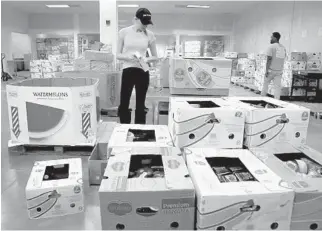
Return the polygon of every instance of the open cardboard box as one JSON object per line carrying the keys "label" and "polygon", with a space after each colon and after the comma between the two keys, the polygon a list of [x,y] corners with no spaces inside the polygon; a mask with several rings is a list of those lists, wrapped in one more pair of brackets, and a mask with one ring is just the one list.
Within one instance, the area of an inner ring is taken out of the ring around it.
{"label": "open cardboard box", "polygon": [[135,148],[121,154],[110,157],[104,175],[99,191],[102,227],[103,230],[117,229],[138,230],[164,230],[168,229],[189,230],[193,230],[195,223],[195,196],[194,187],[188,173],[186,165],[178,148],[169,148],[165,154],[160,154],[161,150],[142,153]]}
{"label": "open cardboard box", "polygon": [[82,176],[82,163],[80,158],[75,158],[71,159],[65,159],[46,161],[35,162],[34,166],[32,170],[25,190],[29,217],[32,219],[46,218],[66,215],[71,214],[79,213],[84,211],[84,198]]}
{"label": "open cardboard box", "polygon": [[295,198],[292,216],[291,230],[320,230],[322,226],[322,153],[319,152],[305,145],[294,147],[289,144],[285,144],[285,145],[273,148],[265,149],[251,149],[252,153],[260,160],[292,187],[295,192]]}
{"label": "open cardboard box", "polygon": [[186,148],[185,152],[188,169],[196,190],[197,202],[197,229],[228,230],[289,230],[294,197],[294,193],[286,183],[264,164],[247,150],[241,149],[224,149],[202,148]]}
{"label": "open cardboard box", "polygon": [[163,125],[135,125],[133,124],[129,125],[125,124],[121,124],[120,126],[115,127],[110,139],[108,146],[109,150],[110,149],[118,147],[120,148],[137,147],[173,147],[173,143],[167,126]]}
{"label": "open cardboard box", "polygon": [[170,100],[169,125],[170,133],[174,141],[175,145],[181,148],[188,147],[206,147],[229,148],[242,148],[245,119],[245,114],[242,110],[234,108],[232,104],[219,98],[190,98],[171,97]]}
{"label": "open cardboard box", "polygon": [[69,78],[53,78],[49,79],[31,79],[18,82],[7,85],[7,93],[10,129],[12,142],[19,144],[58,145],[90,145],[94,146],[96,139],[97,124],[99,119],[98,112],[99,111],[97,103],[99,95],[97,90],[98,80],[89,78],[79,78],[75,79]]}
{"label": "open cardboard box", "polygon": [[233,103],[238,110],[242,110],[246,115],[244,145],[249,148],[258,147],[274,147],[278,145],[282,145],[284,143],[289,142],[295,145],[305,144],[306,142],[308,125],[309,124],[310,110],[304,107],[267,97],[228,97],[224,99]]}

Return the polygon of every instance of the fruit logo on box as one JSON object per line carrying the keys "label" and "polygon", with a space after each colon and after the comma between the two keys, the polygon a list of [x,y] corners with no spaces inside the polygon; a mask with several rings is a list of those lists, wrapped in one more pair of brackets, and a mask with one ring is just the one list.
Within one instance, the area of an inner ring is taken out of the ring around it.
{"label": "fruit logo on box", "polygon": [[117,202],[113,202],[109,204],[107,209],[108,209],[109,212],[114,214],[118,216],[123,216],[131,212],[132,212],[132,207],[130,203],[126,202],[120,202],[122,203]]}
{"label": "fruit logo on box", "polygon": [[197,82],[201,85],[206,87],[210,85],[212,81],[211,75],[210,75],[207,73],[203,71],[199,72],[196,76]]}

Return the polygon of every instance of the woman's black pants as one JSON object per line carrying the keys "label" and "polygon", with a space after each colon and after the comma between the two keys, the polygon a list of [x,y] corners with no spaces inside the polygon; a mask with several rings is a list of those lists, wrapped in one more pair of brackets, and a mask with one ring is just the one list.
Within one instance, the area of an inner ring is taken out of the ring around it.
{"label": "woman's black pants", "polygon": [[131,111],[129,108],[130,100],[134,86],[136,91],[136,101],[135,120],[135,124],[146,124],[146,118],[145,101],[147,92],[149,85],[149,72],[145,72],[139,68],[124,68],[122,75],[121,91],[120,104],[118,110],[118,114],[120,119],[120,123],[125,124],[131,124]]}

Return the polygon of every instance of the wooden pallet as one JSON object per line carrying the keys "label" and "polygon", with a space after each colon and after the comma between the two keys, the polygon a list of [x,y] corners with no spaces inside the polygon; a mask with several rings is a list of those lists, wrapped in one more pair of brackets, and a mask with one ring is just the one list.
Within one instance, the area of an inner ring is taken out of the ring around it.
{"label": "wooden pallet", "polygon": [[27,145],[23,144],[25,145],[13,146],[15,147],[9,147],[9,151],[12,152],[17,152],[23,155],[36,154],[45,154],[64,155],[87,156],[91,156],[90,155],[94,147],[92,146],[61,146],[33,145]]}

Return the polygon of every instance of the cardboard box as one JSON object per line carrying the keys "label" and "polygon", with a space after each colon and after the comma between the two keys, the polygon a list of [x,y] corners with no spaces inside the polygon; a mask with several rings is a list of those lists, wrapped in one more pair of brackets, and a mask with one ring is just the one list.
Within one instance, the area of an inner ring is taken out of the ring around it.
{"label": "cardboard box", "polygon": [[114,128],[114,130],[112,134],[109,142],[108,147],[110,149],[118,147],[122,148],[137,147],[173,147],[173,143],[170,135],[168,127],[164,125],[134,125],[120,124]]}
{"label": "cardboard box", "polygon": [[104,61],[90,61],[90,66],[92,71],[101,71],[103,72],[114,71],[114,67],[113,67],[112,63],[111,63]]}
{"label": "cardboard box", "polygon": [[249,148],[254,147],[273,147],[282,145],[286,142],[290,142],[293,144],[297,145],[306,143],[308,123],[309,125],[310,110],[304,107],[267,97],[227,97],[225,99],[236,103],[235,107],[239,110],[243,110],[246,115],[245,132],[244,145]]}
{"label": "cardboard box", "polygon": [[63,216],[71,214],[79,213],[84,211],[84,198],[82,178],[82,163],[80,158],[76,158],[72,159],[66,159],[45,161],[35,162],[25,190],[27,203],[28,213],[30,219],[48,218],[52,217]]}
{"label": "cardboard box", "polygon": [[100,185],[102,180],[107,163],[107,158],[108,148],[107,148],[110,137],[114,129],[117,124],[116,122],[104,122],[99,125],[99,127],[97,137],[97,143],[94,148],[88,160],[89,183],[91,185]]}
{"label": "cardboard box", "polygon": [[43,74],[41,73],[30,73],[31,75],[31,79],[43,78]]}
{"label": "cardboard box", "polygon": [[308,64],[304,61],[292,61],[292,70],[301,71],[307,70],[306,69],[306,64]]}
{"label": "cardboard box", "polygon": [[103,61],[110,62],[110,63],[114,61],[114,55],[111,53],[103,51],[87,50],[84,52],[84,56],[86,60],[90,60]]}
{"label": "cardboard box", "polygon": [[234,109],[234,104],[219,98],[188,98],[170,97],[169,122],[169,129],[175,145],[176,146],[181,148],[186,147],[207,147],[230,148],[242,148],[245,118],[245,114],[239,109]]}
{"label": "cardboard box", "polygon": [[[196,91],[199,89],[212,90],[212,95],[220,95],[220,91],[224,90],[223,92],[224,94],[229,91],[231,72],[232,65],[232,61],[228,59],[216,58],[200,58],[192,59],[172,58],[170,61],[170,81],[169,79],[170,90],[175,89],[189,89],[190,94],[197,95],[203,95],[205,91]],[[179,90],[178,93],[173,94],[182,94]]]}
{"label": "cardboard box", "polygon": [[100,206],[102,226],[103,230],[119,229],[132,230],[164,230],[168,229],[187,230],[193,230],[195,225],[195,192],[194,187],[188,173],[187,168],[182,157],[181,152],[179,157],[177,148],[169,148],[167,155],[160,155],[160,152],[152,152],[148,155],[130,151],[110,157],[104,176],[108,179],[103,179],[99,191]]}
{"label": "cardboard box", "polygon": [[237,59],[238,53],[236,52],[225,52],[224,55],[225,58],[230,59]]}
{"label": "cardboard box", "polygon": [[307,56],[306,52],[291,52],[291,60],[294,61],[302,61],[306,62],[307,60]]}
{"label": "cardboard box", "polygon": [[153,104],[152,110],[153,112],[153,124],[158,125],[168,125],[169,106],[169,102],[167,101],[158,101],[154,103]]}
{"label": "cardboard box", "polygon": [[295,148],[290,145],[286,145],[267,149],[252,149],[253,154],[285,181],[289,183],[295,192],[295,198],[291,222],[291,230],[310,230],[321,229],[322,225],[322,165],[322,153],[312,149],[306,145],[298,146]]}
{"label": "cardboard box", "polygon": [[307,53],[307,61],[313,61],[322,60],[322,52],[311,52]]}
{"label": "cardboard box", "polygon": [[322,62],[321,60],[317,60],[315,61],[308,61],[307,64],[307,70],[312,71],[318,71],[322,70]]}
{"label": "cardboard box", "polygon": [[197,229],[226,230],[268,230],[272,229],[281,230],[289,230],[294,198],[294,193],[286,183],[264,164],[254,156],[248,150],[238,149],[224,149],[218,150],[211,148],[189,148],[185,150],[188,169],[196,190],[197,202]]}
{"label": "cardboard box", "polygon": [[120,102],[120,93],[122,76],[122,72],[120,71],[113,71],[107,73],[105,72],[97,72],[92,71],[88,72],[67,72],[63,73],[63,77],[74,78],[88,78],[88,76],[99,80],[98,88],[99,96],[99,103],[101,108],[103,109],[116,108],[119,106]]}
{"label": "cardboard box", "polygon": [[7,85],[7,92],[9,120],[12,142],[23,144],[52,145],[92,145],[96,142],[97,120],[97,109],[96,98],[98,81],[96,79],[84,78],[70,79],[72,78],[51,78],[49,79],[34,79],[22,81]]}
{"label": "cardboard box", "polygon": [[91,67],[91,62],[90,60],[86,60],[76,59],[74,62],[74,70],[77,71],[90,71]]}

